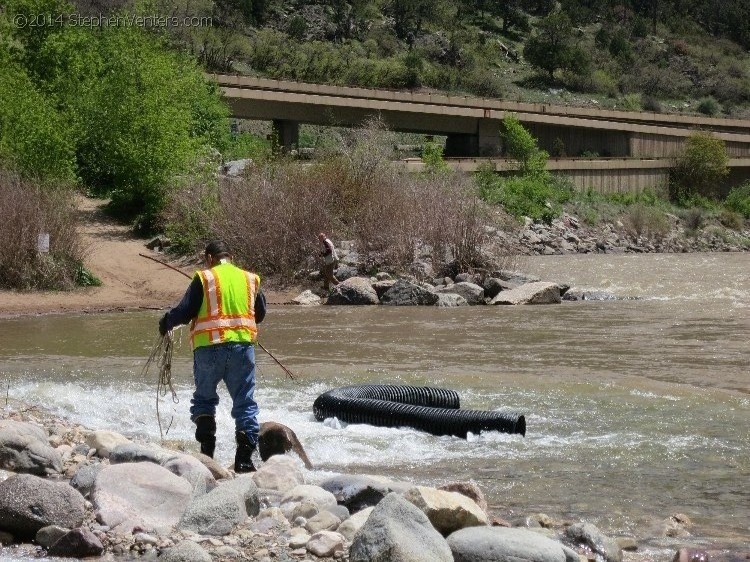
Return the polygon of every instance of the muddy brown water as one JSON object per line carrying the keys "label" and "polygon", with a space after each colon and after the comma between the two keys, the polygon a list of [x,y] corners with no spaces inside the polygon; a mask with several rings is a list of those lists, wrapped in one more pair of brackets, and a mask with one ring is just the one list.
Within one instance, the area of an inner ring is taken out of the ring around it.
{"label": "muddy brown water", "polygon": [[[555,306],[436,308],[356,307],[272,308],[261,328],[261,342],[299,376],[294,383],[262,352],[258,350],[260,419],[280,421],[295,428],[316,468],[309,476],[314,481],[336,472],[374,473],[429,484],[472,478],[479,483],[497,514],[509,519],[543,511],[554,518],[591,521],[610,535],[633,535],[656,554],[687,544],[740,548],[750,544],[750,253],[660,255],[597,255],[526,258],[520,268],[548,280],[570,283],[574,289],[607,291],[632,300],[570,302]],[[153,439],[160,438],[155,411],[155,375],[140,372],[156,337],[157,312],[48,316],[0,320],[0,379],[10,396],[38,403],[85,425]],[[526,413],[527,437],[488,433],[464,439],[432,436],[415,430],[315,422],[311,405],[318,394],[331,388],[355,383],[395,383],[437,386],[458,390],[464,407],[478,409],[512,408]],[[192,427],[188,415],[192,378],[189,345],[184,333],[173,365],[179,404],[165,397],[160,404],[164,426],[170,425],[168,436],[192,446]],[[234,454],[227,393],[221,392],[218,459],[229,465]],[[662,538],[663,520],[675,512],[687,514],[694,523],[689,539]]]}

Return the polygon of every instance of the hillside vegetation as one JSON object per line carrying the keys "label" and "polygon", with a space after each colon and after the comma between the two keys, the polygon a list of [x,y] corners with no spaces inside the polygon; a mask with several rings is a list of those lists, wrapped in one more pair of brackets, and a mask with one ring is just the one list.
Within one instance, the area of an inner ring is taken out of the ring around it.
{"label": "hillside vegetation", "polygon": [[745,115],[750,99],[750,3],[739,0],[511,0],[501,2],[450,0],[215,0],[159,0],[158,10],[169,13],[196,14],[211,17],[211,27],[172,29],[172,41],[196,55],[207,69],[321,83],[389,88],[423,88],[530,101],[548,101],[656,111],[688,111],[715,114]]}

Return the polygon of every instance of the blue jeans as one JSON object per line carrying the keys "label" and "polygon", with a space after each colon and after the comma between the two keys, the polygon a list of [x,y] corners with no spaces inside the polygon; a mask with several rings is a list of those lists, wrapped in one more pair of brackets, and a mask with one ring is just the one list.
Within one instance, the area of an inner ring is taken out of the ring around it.
{"label": "blue jeans", "polygon": [[194,350],[194,369],[195,389],[191,403],[190,414],[193,421],[200,415],[214,416],[219,400],[217,389],[219,382],[224,380],[233,402],[231,414],[235,421],[236,431],[245,431],[251,443],[257,443],[259,428],[257,417],[259,409],[254,397],[255,383],[255,354],[253,345],[244,343],[226,343],[200,347]]}

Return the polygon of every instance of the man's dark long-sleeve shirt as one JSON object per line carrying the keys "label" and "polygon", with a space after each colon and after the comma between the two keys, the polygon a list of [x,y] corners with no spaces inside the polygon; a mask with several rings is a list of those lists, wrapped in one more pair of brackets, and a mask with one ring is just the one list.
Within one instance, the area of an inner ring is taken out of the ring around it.
{"label": "man's dark long-sleeve shirt", "polygon": [[[203,286],[199,277],[195,276],[179,304],[165,314],[165,319],[166,329],[170,330],[177,326],[187,324],[198,315],[203,302],[204,294]],[[262,291],[258,291],[255,300],[255,322],[258,323],[262,322],[266,313],[266,301]]]}

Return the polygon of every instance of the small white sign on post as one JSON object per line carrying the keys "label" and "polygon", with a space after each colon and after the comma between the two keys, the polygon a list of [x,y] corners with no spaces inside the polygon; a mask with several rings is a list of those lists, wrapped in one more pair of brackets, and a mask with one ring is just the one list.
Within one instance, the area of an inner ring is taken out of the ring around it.
{"label": "small white sign on post", "polygon": [[50,245],[50,233],[40,233],[38,236],[37,250],[41,253],[49,253]]}

